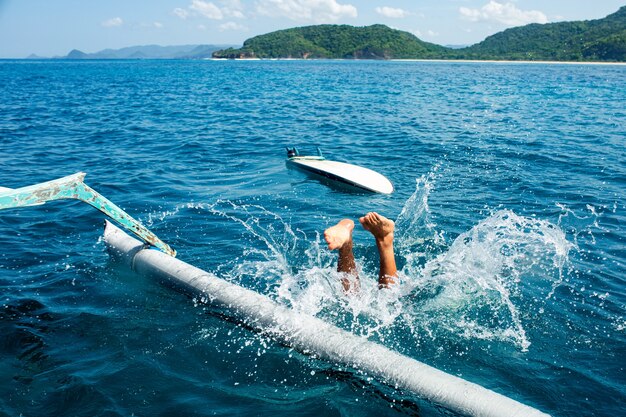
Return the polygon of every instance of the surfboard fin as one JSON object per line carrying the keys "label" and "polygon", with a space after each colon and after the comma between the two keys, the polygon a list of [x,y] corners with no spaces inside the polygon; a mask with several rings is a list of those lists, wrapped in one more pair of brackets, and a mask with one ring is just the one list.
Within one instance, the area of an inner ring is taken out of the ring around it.
{"label": "surfboard fin", "polygon": [[288,158],[299,156],[299,152],[296,147],[291,148],[287,147],[286,146],[287,154]]}

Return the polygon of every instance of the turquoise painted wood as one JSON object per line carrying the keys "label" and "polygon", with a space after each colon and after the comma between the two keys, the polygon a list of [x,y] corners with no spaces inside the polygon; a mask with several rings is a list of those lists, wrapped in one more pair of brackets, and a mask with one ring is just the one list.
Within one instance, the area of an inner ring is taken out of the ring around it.
{"label": "turquoise painted wood", "polygon": [[15,189],[1,188],[0,193],[0,210],[27,206],[40,205],[48,201],[64,199],[76,199],[84,202],[94,207],[140,238],[145,242],[172,256],[176,256],[176,251],[157,237],[157,236],[115,204],[84,183],[85,172],[72,175],[51,181]]}

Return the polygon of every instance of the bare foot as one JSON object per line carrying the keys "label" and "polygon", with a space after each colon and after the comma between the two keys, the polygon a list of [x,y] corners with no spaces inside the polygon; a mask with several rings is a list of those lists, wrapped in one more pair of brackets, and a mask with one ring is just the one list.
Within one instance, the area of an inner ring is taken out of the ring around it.
{"label": "bare foot", "polygon": [[359,219],[362,226],[374,236],[377,242],[384,243],[391,243],[393,240],[393,234],[395,227],[395,222],[375,212],[370,212]]}
{"label": "bare foot", "polygon": [[363,227],[371,233],[375,238],[380,260],[379,277],[379,288],[387,288],[397,283],[397,270],[393,248],[393,242],[395,223],[391,220],[374,212],[369,212],[359,220]]}
{"label": "bare foot", "polygon": [[347,219],[343,219],[337,224],[329,228],[324,231],[324,237],[327,243],[330,250],[340,249],[347,243],[352,243],[352,232],[354,228],[354,221]]}

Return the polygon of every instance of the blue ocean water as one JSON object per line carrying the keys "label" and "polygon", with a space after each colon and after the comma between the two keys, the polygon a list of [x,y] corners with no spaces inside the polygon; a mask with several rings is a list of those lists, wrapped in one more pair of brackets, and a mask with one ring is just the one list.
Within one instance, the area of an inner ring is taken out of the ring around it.
{"label": "blue ocean water", "polygon": [[[626,66],[439,62],[243,61],[0,61],[0,186],[19,187],[85,171],[87,183],[139,219],[179,252],[178,258],[431,365],[558,416],[619,416],[626,411],[626,148]],[[0,416],[246,415],[437,416],[450,413],[351,369],[300,354],[227,318],[229,313],[203,304],[111,263],[101,239],[102,215],[82,203],[63,201],[0,213],[0,279],[1,295]],[[396,221],[396,253],[402,283],[390,292],[376,289],[377,258],[371,235],[357,227],[354,236],[362,286],[357,297],[344,295],[335,270],[336,255],[325,248],[321,231],[343,218],[355,219],[369,211],[377,211]],[[285,166],[285,147],[291,145],[313,152],[318,145],[328,158],[371,167],[388,176],[397,190],[391,195],[360,194],[325,184]]]}

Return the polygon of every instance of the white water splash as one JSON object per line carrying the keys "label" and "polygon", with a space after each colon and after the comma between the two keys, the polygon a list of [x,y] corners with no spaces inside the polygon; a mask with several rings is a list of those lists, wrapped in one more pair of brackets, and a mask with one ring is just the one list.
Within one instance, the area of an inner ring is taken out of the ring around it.
{"label": "white water splash", "polygon": [[[288,221],[259,205],[221,201],[211,204],[189,204],[186,208],[201,209],[213,215],[221,217],[245,230],[251,239],[241,257],[234,260],[222,275],[233,281],[250,283],[258,291],[264,292],[283,304],[300,311],[323,318],[355,333],[393,343],[413,337],[417,346],[425,336],[433,339],[492,340],[512,343],[525,352],[531,344],[523,324],[532,317],[525,315],[527,309],[539,310],[539,298],[550,297],[563,278],[563,269],[572,246],[560,228],[546,221],[520,216],[509,210],[502,210],[492,214],[458,237],[448,246],[430,218],[428,198],[434,187],[434,174],[417,179],[415,192],[407,201],[396,223],[398,255],[405,265],[399,273],[401,284],[383,292],[377,288],[377,262],[358,258],[360,287],[356,294],[346,294],[341,284],[341,276],[336,270],[336,254],[326,250],[318,231],[312,238],[299,229],[294,231]],[[367,252],[367,248],[355,245],[356,254]]]}
{"label": "white water splash", "polygon": [[333,263],[323,268],[316,267],[300,270],[296,274],[284,277],[278,289],[278,300],[301,312],[322,317],[357,334],[371,336],[383,329],[393,325],[403,310],[399,286],[383,292],[378,289],[377,271],[370,272],[365,271],[362,267],[358,268],[358,291],[346,294],[340,281],[346,276],[336,271],[336,258]]}
{"label": "white water splash", "polygon": [[441,243],[441,235],[434,230],[436,226],[432,221],[430,217],[430,208],[428,202],[429,197],[434,188],[438,167],[436,167],[428,174],[423,176],[416,180],[416,188],[414,192],[405,203],[396,221],[396,238],[401,246],[408,246],[414,243],[423,243],[425,239],[434,239],[436,243]]}
{"label": "white water splash", "polygon": [[146,227],[151,227],[157,222],[161,223],[167,218],[176,216],[179,212],[183,205],[179,205],[172,210],[167,210],[156,212],[147,213],[147,217],[142,221]]}
{"label": "white water splash", "polygon": [[322,317],[357,333],[369,336],[393,324],[402,311],[398,288],[388,291],[378,291],[378,271],[359,270],[360,289],[357,294],[347,296],[341,283],[342,276],[336,270],[336,254],[327,250],[318,231],[312,239],[300,230],[293,230],[290,224],[280,216],[258,205],[242,204],[221,200],[212,204],[188,204],[186,208],[200,209],[209,213],[226,219],[241,226],[253,238],[250,245],[225,274],[228,279],[239,283],[254,282],[255,289],[267,293],[281,303],[302,312]]}
{"label": "white water splash", "polygon": [[[241,226],[257,244],[248,245],[231,270],[227,272],[227,278],[240,282],[244,280],[256,282],[256,286],[266,289],[273,287],[284,277],[291,274],[291,259],[300,256],[299,242],[306,242],[306,235],[300,230],[294,231],[289,224],[281,216],[255,204],[240,204],[227,200],[220,200],[211,204],[196,203],[187,205],[187,208],[204,210],[211,214],[221,217]],[[302,240],[296,234],[302,235]]]}
{"label": "white water splash", "polygon": [[405,266],[402,272],[409,276],[419,275],[421,269],[426,261],[436,250],[444,245],[443,231],[436,231],[436,225],[432,222],[428,200],[431,193],[434,189],[438,168],[436,165],[430,173],[416,180],[416,188],[414,192],[405,203],[396,221],[396,231],[395,236],[398,255],[405,259]]}
{"label": "white water splash", "polygon": [[469,231],[458,236],[447,251],[427,263],[418,281],[431,292],[438,295],[420,302],[419,312],[426,317],[437,316],[437,326],[443,325],[469,337],[511,340],[525,351],[530,345],[518,307],[525,295],[535,299],[542,291],[547,298],[554,290],[553,284],[562,281],[562,270],[572,245],[566,240],[565,235],[558,227],[546,221],[520,216],[509,210],[501,210],[482,221]]}
{"label": "white water splash", "polygon": [[594,232],[611,232],[600,226],[599,220],[602,215],[597,208],[589,204],[585,204],[585,210],[580,209],[577,211],[585,213],[578,213],[566,205],[561,203],[554,204],[561,210],[557,224],[571,235],[576,246],[579,246],[579,240],[584,240],[589,239],[590,244],[595,245],[596,243]]}

